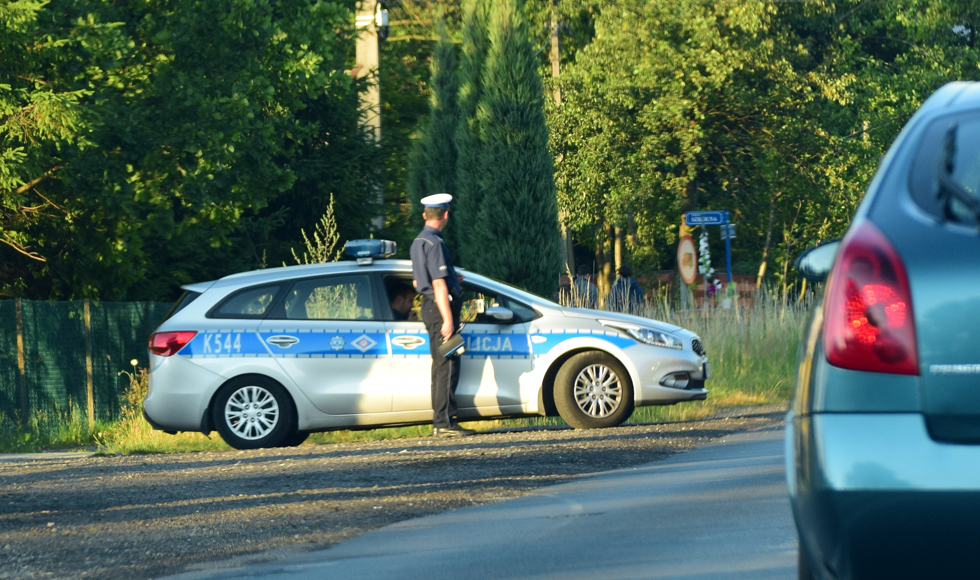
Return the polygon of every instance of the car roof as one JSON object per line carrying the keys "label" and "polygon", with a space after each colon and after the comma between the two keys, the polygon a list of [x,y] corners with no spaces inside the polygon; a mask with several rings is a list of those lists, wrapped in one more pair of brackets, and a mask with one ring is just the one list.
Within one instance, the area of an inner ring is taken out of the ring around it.
{"label": "car roof", "polygon": [[[181,286],[185,291],[202,292],[211,288],[243,287],[292,279],[345,273],[370,272],[412,274],[412,264],[410,260],[388,259],[375,259],[372,264],[359,265],[353,260],[334,262],[271,268],[233,274],[214,281],[197,283]],[[545,306],[558,307],[554,303],[544,298],[491,278],[470,272],[462,268],[456,268],[466,276],[491,290],[503,291],[520,296],[524,300]]]}
{"label": "car roof", "polygon": [[920,109],[920,113],[932,116],[964,110],[977,108],[980,104],[980,82],[957,81],[946,84],[929,97]]}

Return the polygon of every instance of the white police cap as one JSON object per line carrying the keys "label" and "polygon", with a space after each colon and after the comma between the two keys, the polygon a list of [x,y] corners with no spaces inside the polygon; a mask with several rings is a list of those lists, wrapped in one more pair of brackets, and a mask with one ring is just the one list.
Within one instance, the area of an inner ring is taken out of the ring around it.
{"label": "white police cap", "polygon": [[445,208],[449,208],[449,204],[453,199],[452,195],[445,193],[439,193],[422,198],[421,202],[424,207]]}

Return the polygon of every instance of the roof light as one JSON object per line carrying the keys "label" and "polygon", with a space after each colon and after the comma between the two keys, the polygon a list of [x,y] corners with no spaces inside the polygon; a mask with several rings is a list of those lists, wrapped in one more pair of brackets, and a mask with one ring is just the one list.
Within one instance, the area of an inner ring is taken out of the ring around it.
{"label": "roof light", "polygon": [[358,265],[368,265],[372,264],[375,258],[386,258],[394,255],[397,251],[397,244],[393,241],[373,239],[349,240],[345,245],[345,254],[350,257],[356,259]]}

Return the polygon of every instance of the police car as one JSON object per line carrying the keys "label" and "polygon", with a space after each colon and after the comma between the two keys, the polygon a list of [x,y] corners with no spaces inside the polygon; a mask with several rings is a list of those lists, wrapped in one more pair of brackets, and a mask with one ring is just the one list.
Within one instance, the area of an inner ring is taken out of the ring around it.
{"label": "police car", "polygon": [[[411,261],[383,259],[394,254],[394,242],[366,240],[347,243],[347,253],[357,260],[259,270],[183,287],[185,293],[150,339],[150,389],[143,403],[144,416],[154,428],[167,432],[216,430],[230,446],[240,449],[298,445],[313,431],[431,423],[429,336],[420,319],[398,303],[406,288],[411,288]],[[463,295],[464,349],[456,398],[460,420],[559,415],[576,429],[617,426],[628,418],[635,406],[669,404],[706,398],[710,366],[698,336],[682,328],[636,316],[566,307],[489,278],[464,270]]]}

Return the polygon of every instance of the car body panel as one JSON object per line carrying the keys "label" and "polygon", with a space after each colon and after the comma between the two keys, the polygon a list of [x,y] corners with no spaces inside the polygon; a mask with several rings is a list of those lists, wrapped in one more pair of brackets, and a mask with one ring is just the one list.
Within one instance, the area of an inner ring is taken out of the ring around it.
{"label": "car body panel", "polygon": [[980,110],[980,83],[951,83],[929,98],[905,126],[882,161],[852,222],[868,219],[892,245],[907,271],[915,326],[919,374],[907,375],[866,372],[835,367],[828,362],[822,349],[823,307],[818,304],[804,333],[793,400],[787,415],[786,454],[787,481],[802,552],[816,578],[943,578],[978,577],[980,570],[972,556],[980,510],[980,367],[980,341],[976,340],[980,311],[980,235],[975,227],[952,223],[924,211],[911,189],[920,143],[937,118]]}
{"label": "car body panel", "polygon": [[[143,407],[153,423],[169,430],[207,430],[207,415],[211,399],[224,382],[245,374],[265,375],[284,385],[296,403],[299,430],[311,431],[360,426],[422,423],[432,421],[428,335],[421,322],[391,320],[391,311],[383,295],[383,276],[410,277],[411,263],[405,260],[376,260],[372,265],[360,266],[347,262],[278,268],[239,274],[186,287],[202,294],[162,323],[156,332],[194,330],[199,334],[171,358],[152,354],[151,391]],[[600,350],[612,355],[626,367],[634,387],[634,404],[668,404],[707,397],[705,388],[671,388],[658,385],[665,373],[686,371],[700,381],[707,358],[692,352],[693,333],[658,321],[606,312],[571,309],[462,269],[470,285],[505,296],[534,310],[537,317],[529,321],[490,323],[484,321],[467,323],[462,333],[466,345],[457,397],[460,419],[544,414],[542,391],[558,365],[577,351]],[[280,282],[285,284],[273,302],[281,305],[283,293],[295,282],[354,273],[371,275],[374,313],[381,319],[353,320],[327,320],[287,319],[274,308],[255,318],[216,319],[207,317],[214,308],[238,290]],[[683,348],[678,350],[644,344],[598,321],[598,317],[666,331],[682,339]],[[170,400],[170,393],[177,393],[180,403]]]}

